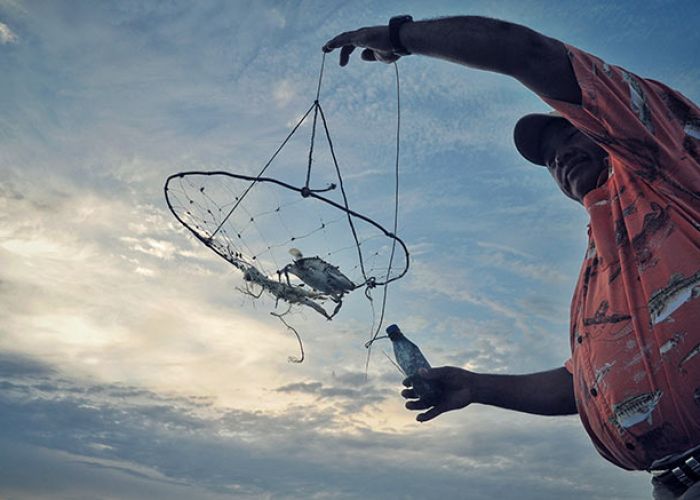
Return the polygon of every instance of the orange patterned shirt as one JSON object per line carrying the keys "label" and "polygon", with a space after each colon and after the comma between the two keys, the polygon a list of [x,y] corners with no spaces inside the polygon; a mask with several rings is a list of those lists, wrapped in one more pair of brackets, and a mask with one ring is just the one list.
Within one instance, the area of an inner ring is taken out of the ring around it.
{"label": "orange patterned shirt", "polygon": [[571,306],[570,330],[572,355],[565,365],[573,375],[578,414],[599,452],[614,464],[627,469],[648,469],[653,461],[700,445],[700,109],[683,95],[658,82],[639,77],[568,45],[571,62],[582,93],[582,105],[542,98],[609,153],[612,168],[607,183],[587,194],[583,201],[590,217],[589,243]]}

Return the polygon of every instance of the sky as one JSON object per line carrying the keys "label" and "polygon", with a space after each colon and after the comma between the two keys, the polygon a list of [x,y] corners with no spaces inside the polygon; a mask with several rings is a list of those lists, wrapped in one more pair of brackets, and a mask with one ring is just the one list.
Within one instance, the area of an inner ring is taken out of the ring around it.
{"label": "sky", "polygon": [[[640,75],[662,81],[697,102],[700,98],[698,3],[691,0],[627,2],[561,0],[419,1],[145,1],[89,2],[0,0],[0,417],[0,498],[169,498],[305,498],[634,499],[650,497],[647,473],[620,471],[596,454],[577,417],[540,417],[475,405],[419,425],[399,395],[402,376],[385,356],[391,345],[377,342],[367,369],[365,343],[377,319],[361,290],[349,294],[332,322],[299,305],[285,317],[303,337],[306,360],[298,365],[287,360],[299,354],[295,338],[271,312],[285,312],[270,296],[254,299],[242,293],[242,274],[189,235],[169,213],[162,190],[167,176],[183,170],[253,172],[261,167],[315,99],[323,42],[343,31],[384,23],[393,15],[408,13],[418,19],[473,13],[519,23],[577,46]],[[512,143],[512,127],[523,113],[548,110],[541,100],[513,79],[414,55],[399,61],[401,96],[400,204],[398,234],[410,249],[408,274],[388,287],[385,323],[398,323],[435,366],[451,365],[488,373],[528,373],[560,367],[568,356],[568,305],[586,243],[586,213],[560,193],[546,172],[520,159]],[[396,107],[394,67],[354,60],[341,69],[334,53],[326,58],[321,97],[352,207],[389,228],[392,222]],[[282,150],[275,173],[300,185],[306,172],[309,126],[301,140]],[[319,151],[318,183],[333,177],[328,157]],[[310,204],[299,211],[297,223],[326,209]],[[305,256],[318,251],[306,242]],[[374,290],[376,314],[381,290]]]}

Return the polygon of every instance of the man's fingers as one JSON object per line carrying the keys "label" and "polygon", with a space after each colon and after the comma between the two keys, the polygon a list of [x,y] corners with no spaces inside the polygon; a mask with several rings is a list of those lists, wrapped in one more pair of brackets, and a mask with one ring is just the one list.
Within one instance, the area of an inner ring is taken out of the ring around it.
{"label": "man's fingers", "polygon": [[446,408],[441,405],[437,405],[426,412],[417,415],[416,420],[420,422],[425,422],[431,420],[446,411]]}
{"label": "man's fingers", "polygon": [[423,400],[425,399],[415,400],[409,401],[405,403],[405,407],[410,410],[422,410],[433,406],[434,402]]}
{"label": "man's fingers", "polygon": [[407,399],[414,399],[418,397],[415,392],[414,389],[405,389],[401,391],[401,396],[402,396]]}
{"label": "man's fingers", "polygon": [[330,40],[322,47],[322,50],[327,53],[332,51],[343,46],[351,44],[350,41],[350,36],[351,32],[344,32]]}
{"label": "man's fingers", "polygon": [[323,52],[328,53],[338,48],[341,48],[340,57],[340,65],[344,66],[348,64],[350,55],[357,47],[363,48],[361,55],[361,59],[365,61],[378,61],[386,63],[395,62],[400,57],[392,53],[388,46],[385,52],[372,47],[376,41],[376,28],[387,29],[384,27],[375,27],[373,28],[362,28],[358,30],[343,33],[328,41],[322,48]]}
{"label": "man's fingers", "polygon": [[340,66],[344,66],[348,63],[350,55],[355,49],[355,46],[351,45],[346,45],[341,48],[340,57]]}

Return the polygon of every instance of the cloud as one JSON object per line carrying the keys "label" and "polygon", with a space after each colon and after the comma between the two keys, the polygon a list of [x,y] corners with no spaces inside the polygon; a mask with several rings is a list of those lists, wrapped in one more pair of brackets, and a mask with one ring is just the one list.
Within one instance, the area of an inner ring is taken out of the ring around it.
{"label": "cloud", "polygon": [[292,84],[289,80],[283,80],[278,83],[274,88],[273,93],[273,97],[277,106],[280,107],[285,107],[297,98],[297,94]]}
{"label": "cloud", "polygon": [[[282,413],[213,406],[213,402],[196,398],[169,396],[127,385],[90,383],[56,374],[51,368],[25,370],[20,367],[37,362],[26,358],[13,361],[5,357],[0,368],[5,386],[0,396],[0,444],[14,452],[11,457],[0,454],[0,480],[6,489],[38,497],[47,495],[50,486],[54,495],[89,492],[98,497],[118,483],[124,498],[137,498],[152,490],[160,497],[183,498],[216,498],[220,495],[296,498],[316,496],[391,498],[399,497],[418,498],[434,495],[454,497],[468,485],[476,500],[491,498],[632,498],[644,489],[632,475],[623,480],[603,464],[592,462],[595,453],[586,441],[575,419],[550,420],[527,417],[512,418],[507,413],[483,409],[457,413],[426,426],[413,423],[403,431],[381,432],[359,424],[354,431],[342,426],[341,411],[326,406],[290,405]],[[29,483],[22,469],[34,462],[33,470],[63,470],[73,481],[60,480],[54,472]],[[282,391],[322,393],[325,382],[283,387]],[[345,371],[332,379],[336,383],[358,382],[363,374]],[[593,484],[576,472],[582,467],[593,470],[597,479]],[[505,473],[520,486],[517,495],[501,480]],[[346,394],[330,394],[328,398],[345,398]]]}
{"label": "cloud", "polygon": [[410,285],[412,289],[424,293],[436,294],[454,301],[458,301],[485,308],[495,313],[517,321],[523,323],[525,319],[523,313],[517,310],[507,303],[491,298],[479,286],[469,285],[476,281],[468,276],[466,270],[452,269],[422,262],[415,262],[413,266]]}
{"label": "cloud", "polygon": [[55,372],[45,364],[34,359],[21,354],[5,351],[0,353],[0,377],[8,377],[47,376]]}
{"label": "cloud", "polygon": [[124,242],[128,243],[131,250],[139,252],[156,257],[156,258],[168,260],[173,258],[177,250],[177,248],[172,242],[150,238],[145,238],[141,239],[134,237],[129,237],[125,236],[120,238]]}
{"label": "cloud", "polygon": [[497,267],[527,278],[536,279],[552,283],[561,283],[565,282],[570,278],[551,266],[553,265],[529,263],[506,257],[504,253],[496,252],[482,255],[481,260],[488,265]]}
{"label": "cloud", "polygon": [[357,372],[355,373],[343,373],[339,375],[334,374],[331,385],[316,381],[310,382],[297,382],[284,385],[275,389],[276,392],[292,394],[307,394],[315,397],[317,402],[327,402],[340,408],[342,412],[350,414],[366,411],[368,407],[376,407],[388,397],[396,396],[393,392],[379,388],[373,383],[368,382],[364,373]]}
{"label": "cloud", "polygon": [[0,22],[0,44],[11,44],[18,43],[18,38],[16,34],[4,23]]}
{"label": "cloud", "polygon": [[493,249],[506,252],[513,254],[517,256],[528,258],[534,258],[531,254],[526,253],[519,250],[510,246],[492,242],[476,241],[476,245],[482,248]]}

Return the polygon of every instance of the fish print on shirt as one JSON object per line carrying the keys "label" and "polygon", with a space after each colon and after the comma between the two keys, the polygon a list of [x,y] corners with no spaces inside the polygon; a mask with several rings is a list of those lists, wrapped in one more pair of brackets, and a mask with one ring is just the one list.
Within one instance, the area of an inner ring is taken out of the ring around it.
{"label": "fish print on shirt", "polygon": [[[629,335],[634,332],[634,326],[632,321],[628,321],[618,329],[615,329],[615,327],[611,328],[607,334],[607,340],[617,341],[624,337]],[[631,344],[632,345],[628,345],[628,349],[634,349],[638,346],[635,340],[630,340]]]}
{"label": "fish print on shirt", "polygon": [[608,281],[609,284],[613,283],[620,275],[622,270],[622,266],[620,262],[618,261],[610,265],[610,272],[609,276]]}
{"label": "fish print on shirt", "polygon": [[630,368],[638,364],[643,360],[647,358],[652,346],[646,345],[641,349],[625,364],[625,368]]}
{"label": "fish print on shirt", "polygon": [[697,357],[700,352],[700,343],[696,344],[681,360],[678,365],[679,370],[683,373],[687,373],[684,367],[685,365],[695,359],[697,362],[698,358]]}
{"label": "fish print on shirt", "polygon": [[[589,136],[598,143],[609,148],[618,148],[623,151],[625,156],[629,157],[637,168],[633,173],[650,184],[660,180],[669,185],[676,191],[694,201],[700,200],[700,191],[691,191],[687,187],[668,176],[661,166],[659,159],[660,154],[659,145],[653,141],[646,138],[639,139],[631,138],[619,139],[614,137],[607,132],[596,133],[588,131]],[[700,163],[700,157],[696,153],[695,159]],[[694,144],[685,144],[687,150],[690,145],[694,148]],[[686,137],[686,142],[696,140]]]}
{"label": "fish print on shirt", "polygon": [[[593,257],[590,259],[588,259],[588,264],[585,271],[583,281],[582,292],[582,296],[585,297],[588,293],[588,289],[591,278],[595,276],[597,272],[598,266],[600,261],[596,253],[594,243],[592,243]],[[590,255],[590,248],[589,253]]]}
{"label": "fish print on shirt", "polygon": [[651,324],[653,325],[661,322],[667,319],[676,310],[689,301],[697,298],[700,294],[700,271],[691,276],[686,278],[678,274],[672,276],[667,287],[655,292],[649,300],[648,305],[650,313]]}
{"label": "fish print on shirt", "polygon": [[684,133],[688,136],[700,141],[700,120],[697,120],[697,122],[690,122],[685,124],[684,129]]}
{"label": "fish print on shirt", "polygon": [[652,413],[663,395],[662,391],[658,390],[652,393],[646,393],[631,397],[617,404],[613,404],[613,417],[610,418],[612,422],[622,428],[629,428],[641,422],[646,421],[650,426],[652,423]]}
{"label": "fish print on shirt", "polygon": [[603,63],[603,71],[605,75],[609,78],[611,78],[613,77],[613,73],[609,64],[607,63]]}
{"label": "fish print on shirt", "polygon": [[607,300],[603,300],[600,304],[593,317],[584,318],[583,322],[585,326],[604,324],[609,323],[618,323],[626,320],[630,320],[632,316],[615,313],[610,315],[606,315],[609,308],[609,304]]}
{"label": "fish print on shirt", "polygon": [[643,272],[650,267],[656,265],[658,259],[654,257],[654,250],[658,249],[666,238],[672,233],[674,226],[669,217],[668,210],[655,203],[651,202],[651,208],[653,211],[645,215],[641,232],[632,238],[632,244],[638,263],[639,271]]}
{"label": "fish print on shirt", "polygon": [[612,362],[608,362],[603,365],[595,370],[595,380],[593,386],[596,390],[600,389],[601,385],[604,381],[605,376],[608,374],[616,362],[614,361]]}
{"label": "fish print on shirt", "polygon": [[637,115],[639,119],[644,125],[650,133],[654,134],[654,128],[651,116],[651,112],[647,104],[644,92],[640,84],[634,76],[627,72],[623,71],[622,74],[623,78],[628,84],[630,95],[630,105],[632,109]]}
{"label": "fish print on shirt", "polygon": [[586,256],[585,258],[590,260],[591,259],[595,258],[597,256],[597,252],[596,248],[595,243],[594,241],[591,241],[587,250]]}
{"label": "fish print on shirt", "polygon": [[627,228],[624,220],[621,218],[615,221],[615,245],[620,246],[627,244],[628,240],[629,240]]}
{"label": "fish print on shirt", "polygon": [[637,208],[635,203],[632,203],[632,204],[623,209],[622,213],[623,217],[629,217],[629,216],[634,214],[637,212]]}
{"label": "fish print on shirt", "polygon": [[690,106],[675,95],[671,93],[665,92],[661,96],[672,117],[680,122],[682,128],[685,135],[683,143],[684,150],[689,153],[696,162],[700,163],[700,156],[696,142],[700,139],[700,116],[694,113]]}
{"label": "fish print on shirt", "polygon": [[684,332],[679,332],[674,334],[672,338],[668,340],[659,347],[659,351],[662,356],[666,355],[673,350],[677,348],[680,343],[681,343],[687,334]]}

